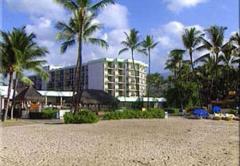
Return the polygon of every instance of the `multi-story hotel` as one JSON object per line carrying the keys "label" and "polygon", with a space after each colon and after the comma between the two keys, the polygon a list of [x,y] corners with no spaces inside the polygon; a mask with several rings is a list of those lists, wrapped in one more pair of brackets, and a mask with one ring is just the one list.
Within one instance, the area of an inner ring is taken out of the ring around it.
{"label": "multi-story hotel", "polygon": [[[82,71],[82,77],[85,90],[86,89],[92,89],[103,90],[107,92],[113,96],[118,97],[124,96],[127,97],[137,96],[139,91],[140,96],[145,96],[146,92],[146,71],[147,65],[139,61],[135,61],[136,75],[137,79],[135,81],[135,77],[134,70],[132,60],[126,59],[128,60],[118,59],[105,58],[101,59],[95,60],[83,64]],[[68,67],[61,68],[55,69],[51,69],[50,67],[46,67],[46,69],[49,73],[49,82],[42,81],[38,76],[31,76],[30,78],[34,83],[35,88],[39,90],[69,91],[71,91],[73,86],[74,74],[75,69],[73,65]]]}

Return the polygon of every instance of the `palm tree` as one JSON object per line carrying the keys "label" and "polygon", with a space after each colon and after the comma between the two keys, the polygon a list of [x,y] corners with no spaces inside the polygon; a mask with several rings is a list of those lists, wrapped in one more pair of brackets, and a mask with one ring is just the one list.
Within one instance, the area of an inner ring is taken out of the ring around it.
{"label": "palm tree", "polygon": [[5,69],[5,73],[8,73],[9,76],[8,95],[5,117],[4,119],[6,120],[9,106],[9,100],[12,83],[13,79],[13,75],[15,75],[15,80],[13,88],[13,102],[11,110],[11,120],[13,117],[13,113],[15,102],[15,97],[17,84],[19,80],[25,83],[31,83],[31,80],[24,76],[23,72],[26,70],[34,71],[35,72],[46,78],[47,76],[46,72],[42,69],[41,65],[47,61],[37,59],[43,57],[48,51],[45,49],[47,48],[39,47],[35,41],[33,40],[37,37],[32,33],[28,35],[25,30],[25,27],[17,29],[15,27],[11,33],[1,32],[1,35],[4,40],[0,43],[0,47],[3,52],[3,57],[1,57],[3,69]]}
{"label": "palm tree", "polygon": [[170,77],[170,79],[173,83],[175,87],[177,92],[176,92],[179,98],[180,102],[180,107],[183,111],[183,106],[184,96],[183,92],[181,88],[179,88],[179,86],[182,87],[182,80],[184,80],[184,82],[188,81],[188,74],[186,74],[190,71],[186,70],[189,68],[190,69],[189,65],[189,61],[185,61],[183,60],[183,56],[185,52],[185,50],[177,49],[173,49],[175,50],[171,50],[169,54],[169,59],[167,60],[165,65],[167,66],[164,68],[170,70],[173,74],[173,78]]}
{"label": "palm tree", "polygon": [[[149,63],[148,70],[148,75],[150,75],[151,71],[151,50],[155,48],[157,46],[158,42],[154,42],[154,41],[153,37],[148,35],[148,37],[147,35],[144,41],[143,40],[142,47],[144,48],[144,52],[145,50],[148,57],[148,62],[149,60],[148,65]],[[148,106],[148,110],[150,105],[149,101],[150,93],[149,94],[150,90],[150,87],[148,83],[148,104],[147,108]]]}
{"label": "palm tree", "polygon": [[200,32],[202,31],[197,30],[194,26],[193,28],[187,29],[185,29],[184,34],[183,33],[182,38],[183,44],[186,50],[184,51],[188,52],[190,59],[191,66],[193,73],[194,71],[193,54],[194,51],[196,51],[196,47],[200,44],[201,40],[201,37],[204,35]]}
{"label": "palm tree", "polygon": [[92,37],[95,32],[100,29],[101,26],[93,20],[96,18],[96,17],[99,10],[109,4],[113,4],[115,0],[101,0],[95,3],[90,0],[55,0],[60,4],[72,13],[72,17],[70,19],[68,23],[58,22],[56,27],[60,31],[57,38],[62,42],[61,52],[63,53],[71,46],[77,43],[78,47],[77,56],[77,61],[75,71],[75,85],[73,85],[73,102],[74,112],[79,111],[79,105],[83,89],[82,82],[81,72],[82,64],[82,50],[83,42],[88,42],[93,44],[97,44],[101,46],[107,46],[107,43],[103,40],[96,38]]}
{"label": "palm tree", "polygon": [[[213,56],[210,56],[210,54],[207,54],[195,60],[195,63],[202,64],[202,66],[199,66],[199,75],[200,79],[198,80],[202,81],[203,89],[203,90],[207,92],[208,99],[207,97],[208,103],[209,101],[213,95],[213,90],[215,77],[214,73],[216,60],[215,58],[217,57]],[[219,68],[219,64],[217,62],[218,66]]]}
{"label": "palm tree", "polygon": [[14,65],[16,62],[16,58],[14,55],[13,45],[12,41],[14,38],[12,39],[14,33],[13,32],[11,37],[10,31],[9,33],[1,31],[0,33],[1,35],[2,40],[0,40],[0,49],[1,55],[0,53],[1,67],[1,71],[2,73],[6,73],[8,76],[9,81],[8,83],[7,100],[5,110],[4,119],[2,120],[6,120],[7,118],[7,113],[9,108],[10,96],[11,91],[12,87],[13,76],[14,70]]}
{"label": "palm tree", "polygon": [[[213,69],[214,69],[213,73],[215,76],[216,79],[218,75],[219,65],[218,65],[220,62],[219,57],[222,52],[224,47],[225,47],[224,40],[224,34],[227,28],[226,27],[218,26],[211,26],[211,27],[205,30],[207,35],[207,39],[203,37],[201,37],[201,40],[203,44],[199,48],[198,46],[198,50],[207,50],[208,52],[208,53],[199,58],[197,61],[200,59],[208,58],[210,56],[214,57],[211,59],[214,60],[214,64]],[[213,89],[214,85],[214,77],[212,77],[211,89],[210,91],[212,96]]]}
{"label": "palm tree", "polygon": [[170,70],[173,74],[174,78],[174,80],[176,80],[178,76],[178,72],[179,72],[183,62],[183,56],[185,52],[184,50],[179,49],[175,49],[171,51],[170,51],[169,55],[169,59],[166,61],[166,65],[165,69],[166,69]]}
{"label": "palm tree", "polygon": [[14,64],[15,80],[13,87],[13,102],[11,110],[11,119],[13,119],[13,112],[15,105],[15,99],[16,89],[18,84],[18,80],[26,84],[32,84],[32,82],[28,77],[24,76],[24,71],[32,71],[36,73],[42,78],[45,80],[49,77],[48,76],[47,72],[43,70],[42,65],[46,63],[46,62],[47,61],[38,59],[41,58],[45,56],[48,52],[46,48],[38,46],[36,42],[34,40],[36,39],[36,35],[32,33],[28,35],[25,31],[25,28],[20,29],[17,29],[18,33],[18,35],[16,38],[18,42],[18,45],[16,45],[16,52],[15,50],[16,58],[17,60],[15,66]]}
{"label": "palm tree", "polygon": [[119,55],[123,53],[124,52],[129,51],[131,52],[131,56],[132,60],[135,79],[135,84],[137,91],[137,95],[139,99],[140,97],[139,88],[137,88],[137,75],[136,70],[134,57],[134,53],[135,51],[142,52],[141,48],[142,42],[140,42],[139,32],[135,29],[131,29],[129,34],[125,32],[124,33],[126,36],[126,40],[121,42],[121,44],[125,47],[119,51]]}

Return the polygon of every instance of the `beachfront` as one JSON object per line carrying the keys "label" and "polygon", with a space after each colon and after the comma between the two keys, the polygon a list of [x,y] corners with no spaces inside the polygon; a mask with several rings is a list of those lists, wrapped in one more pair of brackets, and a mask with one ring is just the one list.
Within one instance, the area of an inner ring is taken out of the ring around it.
{"label": "beachfront", "polygon": [[1,127],[1,137],[0,158],[2,161],[1,165],[9,166],[16,165],[49,165],[53,166],[80,165],[99,165],[157,165],[181,166],[192,165],[225,165],[234,166],[239,164],[239,121],[192,120],[176,117],[172,117],[164,120],[131,120],[109,121],[102,121],[96,124],[69,125],[59,124],[45,124],[42,122],[36,124],[6,127]]}

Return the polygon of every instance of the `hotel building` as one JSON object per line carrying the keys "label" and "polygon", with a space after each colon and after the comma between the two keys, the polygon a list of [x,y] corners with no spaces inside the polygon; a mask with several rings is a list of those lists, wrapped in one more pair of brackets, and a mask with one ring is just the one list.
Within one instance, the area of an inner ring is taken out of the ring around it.
{"label": "hotel building", "polygon": [[[83,64],[82,69],[82,76],[84,89],[92,89],[103,90],[116,97],[136,97],[139,93],[141,97],[146,95],[146,71],[147,65],[139,61],[135,61],[136,75],[137,79],[135,81],[135,76],[134,71],[133,64],[132,60],[126,59],[128,60],[121,59],[103,58],[101,59],[93,60]],[[35,88],[39,90],[58,91],[71,91],[73,87],[74,75],[74,70],[75,72],[74,66],[65,67],[61,68],[53,69],[48,66],[44,68],[48,71],[49,75],[49,80],[50,81],[46,82],[42,80],[37,76],[30,76],[30,78],[34,83]]]}

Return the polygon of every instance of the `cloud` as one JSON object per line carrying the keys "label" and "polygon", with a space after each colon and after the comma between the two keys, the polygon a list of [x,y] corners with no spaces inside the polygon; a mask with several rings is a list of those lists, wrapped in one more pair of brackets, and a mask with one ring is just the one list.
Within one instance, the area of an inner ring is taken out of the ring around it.
{"label": "cloud", "polygon": [[12,9],[21,12],[28,14],[31,17],[45,17],[50,18],[56,20],[60,20],[66,17],[67,14],[65,10],[58,4],[52,0],[6,0],[7,5]]}
{"label": "cloud", "polygon": [[178,35],[182,33],[185,27],[181,22],[176,21],[172,21],[163,26],[164,30],[165,31],[169,33],[171,33],[175,35]]}
{"label": "cloud", "polygon": [[[60,65],[64,66],[76,64],[77,54],[77,47],[76,45],[68,49],[65,54],[60,54],[60,43],[56,41],[56,35],[57,31],[55,28],[56,21],[61,20],[67,20],[69,17],[68,13],[59,5],[54,3],[54,1],[46,0],[37,1],[29,0],[6,0],[9,6],[12,10],[16,10],[27,15],[30,19],[30,21],[26,28],[28,32],[34,32],[37,36],[37,41],[40,45],[48,48],[49,52],[47,56],[47,60],[50,65]],[[84,44],[83,51],[83,61],[86,62],[93,59],[105,57],[120,58],[131,58],[129,52],[118,56],[118,51],[124,47],[120,44],[125,38],[124,32],[129,32],[130,29],[128,19],[129,12],[127,7],[119,4],[110,5],[102,10],[96,20],[97,21],[104,25],[104,29],[97,32],[94,36],[104,39],[108,42],[109,46],[108,50],[100,47],[88,44]],[[181,42],[181,34],[185,28],[192,27],[177,21],[172,21],[151,30],[151,33],[159,43],[157,47],[152,52],[152,71],[155,72],[164,71],[165,62],[167,58],[167,55],[170,49],[182,47]],[[143,55],[136,53],[135,58],[144,62],[147,62],[147,57]],[[204,29],[199,25],[194,25],[199,29]]]}
{"label": "cloud", "polygon": [[103,23],[105,27],[110,28],[115,28],[120,29],[129,27],[128,26],[128,10],[125,6],[118,4],[114,4],[116,5],[110,5],[105,8],[100,14],[97,19],[102,23]]}
{"label": "cloud", "polygon": [[158,27],[159,28],[152,29],[151,33],[159,43],[157,48],[156,48],[152,54],[152,60],[153,64],[152,71],[164,71],[165,63],[168,56],[169,51],[176,48],[183,48],[181,37],[181,36],[186,28],[190,28],[194,27],[197,29],[202,31],[204,29],[202,26],[198,25],[186,25],[180,22],[176,21],[171,21],[169,22]]}
{"label": "cloud", "polygon": [[198,5],[207,1],[208,0],[163,0],[163,2],[167,4],[167,8],[171,11],[176,12],[178,12],[185,8],[189,8],[194,7]]}

